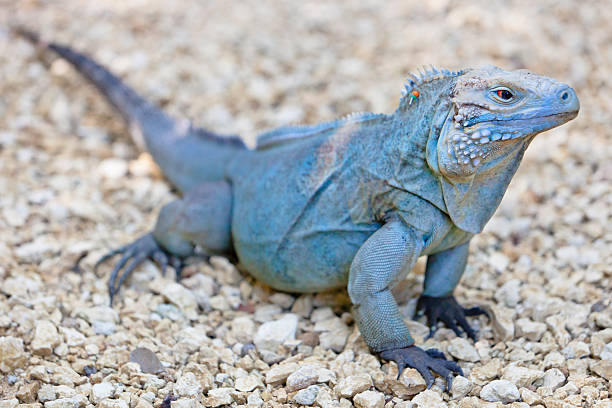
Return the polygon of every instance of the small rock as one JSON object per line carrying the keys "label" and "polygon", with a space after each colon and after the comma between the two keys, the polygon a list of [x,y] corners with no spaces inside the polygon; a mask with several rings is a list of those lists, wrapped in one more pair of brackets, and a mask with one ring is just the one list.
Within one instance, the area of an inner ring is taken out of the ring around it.
{"label": "small rock", "polygon": [[508,307],[513,308],[519,303],[521,299],[520,292],[521,281],[517,279],[512,279],[507,282],[500,287],[495,293],[494,297],[498,302],[503,304]]}
{"label": "small rock", "polygon": [[198,304],[196,298],[191,291],[186,288],[181,284],[164,279],[157,279],[151,283],[150,288],[154,291],[159,293],[168,301],[181,310],[186,317],[192,320],[196,319],[198,315]]}
{"label": "small rock", "polygon": [[57,398],[57,394],[55,390],[51,385],[47,384],[43,384],[39,390],[37,394],[38,398],[39,401],[44,403],[45,402],[54,400]]}
{"label": "small rock", "polygon": [[113,309],[107,306],[97,306],[78,310],[76,316],[82,318],[92,325],[94,321],[111,322],[116,324],[119,323],[119,316],[117,312]]}
{"label": "small rock", "polygon": [[513,316],[514,314],[511,309],[508,309],[496,306],[487,306],[488,312],[491,317],[491,321],[496,338],[502,341],[512,340],[514,336],[514,327]]}
{"label": "small rock", "polygon": [[397,369],[395,365],[392,365],[385,379],[385,380],[389,385],[394,395],[402,399],[407,399],[414,395],[415,395],[426,389],[425,381],[418,371],[412,368],[407,368],[403,370],[398,380],[396,380],[397,376]]}
{"label": "small rock", "polygon": [[171,400],[170,407],[173,408],[197,408],[201,407],[201,405],[196,399],[186,398],[179,398],[179,399],[172,401]]}
{"label": "small rock", "polygon": [[253,341],[253,336],[255,332],[255,324],[252,318],[248,316],[242,316],[236,318],[232,320],[231,325],[231,329],[234,336],[239,342],[244,343],[249,343]]}
{"label": "small rock", "polygon": [[234,389],[227,387],[223,387],[221,388],[211,389],[208,393],[207,405],[211,407],[217,407],[223,405],[228,405],[232,403],[233,399],[231,394]]}
{"label": "small rock", "polygon": [[193,372],[187,372],[182,375],[178,380],[174,386],[174,392],[181,397],[195,397],[199,395],[202,391],[202,387],[200,383]]}
{"label": "small rock", "polygon": [[296,314],[301,317],[308,318],[312,312],[313,306],[313,299],[311,295],[302,295],[297,298],[292,307],[291,312]]}
{"label": "small rock", "polygon": [[531,406],[538,404],[542,404],[544,402],[543,401],[540,395],[526,388],[521,388],[520,390],[521,398],[522,400]]}
{"label": "small rock", "polygon": [[512,383],[506,380],[496,380],[489,383],[483,387],[480,393],[480,398],[481,398],[487,401],[494,402],[511,403],[520,399],[520,394],[515,384]]}
{"label": "small rock", "polygon": [[521,318],[516,321],[515,325],[516,331],[516,336],[520,338],[525,338],[532,341],[539,341],[546,330],[546,324],[539,322],[535,322],[527,318]]}
{"label": "small rock", "polygon": [[95,404],[99,402],[106,398],[111,398],[115,392],[115,388],[113,384],[109,382],[101,382],[92,386],[92,400]]}
{"label": "small rock", "polygon": [[278,365],[272,367],[266,374],[265,382],[268,384],[274,384],[283,381],[289,377],[292,373],[296,371],[299,367],[297,363],[287,363]]}
{"label": "small rock", "polygon": [[354,404],[358,408],[383,408],[385,404],[385,398],[383,393],[376,391],[372,391],[368,390],[360,393],[356,395],[353,399]]}
{"label": "small rock", "polygon": [[503,371],[501,378],[510,382],[514,384],[518,387],[528,387],[532,385],[535,381],[543,377],[544,373],[540,371],[514,365],[508,365]]}
{"label": "small rock", "polygon": [[471,390],[473,386],[472,382],[468,379],[462,376],[456,376],[452,382],[451,392],[453,399],[460,399],[467,395]]}
{"label": "small rock", "polygon": [[236,379],[235,383],[235,387],[238,391],[243,392],[250,392],[259,387],[264,389],[262,382],[257,376],[253,375],[249,375]]}
{"label": "small rock", "polygon": [[450,341],[447,349],[448,353],[460,360],[472,362],[476,362],[480,360],[480,357],[476,349],[469,341],[464,338],[456,337]]}
{"label": "small rock", "polygon": [[247,398],[247,406],[250,408],[260,408],[263,406],[264,402],[259,393],[259,392],[255,391],[257,392],[250,393],[248,397]]}
{"label": "small rock", "polygon": [[0,408],[17,408],[19,404],[19,401],[15,398],[10,398],[12,399],[8,399],[0,400]]}
{"label": "small rock", "polygon": [[155,354],[150,350],[146,348],[141,347],[133,350],[130,354],[130,361],[138,363],[143,373],[154,374],[164,371],[164,367],[163,366]]}
{"label": "small rock", "polygon": [[293,314],[285,314],[282,318],[262,324],[257,331],[254,338],[254,344],[258,350],[265,350],[273,352],[277,350],[278,346],[288,340],[294,340],[297,329],[298,319],[297,315]]}
{"label": "small rock", "polygon": [[309,365],[302,365],[298,370],[289,375],[287,379],[286,384],[287,392],[292,392],[306,388],[311,385],[316,384],[319,376],[316,367]]}
{"label": "small rock", "polygon": [[122,399],[106,399],[101,401],[98,403],[97,408],[128,408],[128,405],[126,401]]}
{"label": "small rock", "polygon": [[125,160],[117,158],[109,158],[100,162],[98,166],[98,173],[103,177],[107,179],[116,180],[122,178],[127,174],[128,168],[128,164]]}
{"label": "small rock", "polygon": [[23,403],[34,403],[36,400],[37,394],[40,389],[40,382],[32,382],[22,385],[16,393],[16,397]]}
{"label": "small rock", "polygon": [[4,373],[8,373],[17,368],[24,368],[27,360],[27,356],[24,351],[23,339],[12,337],[0,337],[0,371]]}
{"label": "small rock", "polygon": [[73,398],[62,398],[51,401],[48,401],[44,403],[44,407],[47,408],[78,408],[79,406],[79,402],[77,399]]}
{"label": "small rock", "polygon": [[590,369],[595,373],[601,377],[609,381],[612,381],[612,360],[601,360],[599,361],[595,361],[590,364]]}
{"label": "small rock", "polygon": [[372,381],[371,377],[367,374],[358,374],[356,375],[349,376],[341,380],[334,389],[337,394],[342,397],[351,398],[355,395],[368,389],[372,386]]}
{"label": "small rock", "polygon": [[95,333],[95,334],[99,334],[103,335],[108,336],[112,335],[115,331],[116,329],[116,325],[112,322],[97,321],[93,321],[92,323],[92,327]]}
{"label": "small rock", "polygon": [[314,404],[320,389],[319,385],[311,385],[305,389],[301,389],[301,390],[297,392],[293,398],[293,401],[298,404],[303,405],[309,406]]}
{"label": "small rock", "polygon": [[59,345],[61,340],[56,327],[53,323],[47,320],[41,320],[36,322],[34,336],[31,345],[32,352],[37,355],[48,356],[52,354],[54,348]]}
{"label": "small rock", "polygon": [[420,393],[414,397],[411,401],[419,408],[444,408],[448,406],[443,400],[440,394],[430,389],[429,389]]}
{"label": "small rock", "polygon": [[549,388],[553,391],[560,387],[564,385],[566,378],[562,371],[556,368],[551,368],[545,372],[542,378],[542,386]]}

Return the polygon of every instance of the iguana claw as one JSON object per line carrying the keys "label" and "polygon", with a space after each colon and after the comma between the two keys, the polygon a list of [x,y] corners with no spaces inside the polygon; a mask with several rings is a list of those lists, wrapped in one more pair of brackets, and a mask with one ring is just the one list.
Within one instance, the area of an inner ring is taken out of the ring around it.
{"label": "iguana claw", "polygon": [[453,372],[463,376],[463,372],[460,366],[454,361],[446,360],[444,354],[435,349],[424,350],[416,346],[411,346],[403,348],[388,350],[379,353],[380,357],[387,360],[396,362],[398,366],[398,380],[404,368],[408,367],[415,368],[421,375],[424,379],[428,390],[434,384],[434,376],[432,372],[439,375],[445,379],[447,386],[447,390],[451,391]]}
{"label": "iguana claw", "polygon": [[468,337],[477,342],[477,333],[469,324],[466,319],[466,316],[489,315],[486,311],[480,307],[464,308],[459,305],[453,296],[441,297],[432,297],[423,295],[419,299],[417,305],[417,312],[423,311],[427,317],[428,325],[430,329],[429,337],[432,337],[437,329],[437,324],[440,320],[448,327],[454,331],[457,336],[461,336],[461,329],[466,333]]}
{"label": "iguana claw", "polygon": [[[139,238],[132,243],[117,249],[111,251],[100,258],[93,267],[95,271],[101,263],[119,254],[123,255],[113,269],[108,283],[110,300],[111,306],[115,296],[124,282],[134,269],[147,259],[151,259],[160,265],[164,276],[169,264],[175,269],[177,280],[180,279],[183,263],[182,259],[168,252],[159,246],[152,234],[148,233]],[[123,273],[118,275],[124,266]]]}

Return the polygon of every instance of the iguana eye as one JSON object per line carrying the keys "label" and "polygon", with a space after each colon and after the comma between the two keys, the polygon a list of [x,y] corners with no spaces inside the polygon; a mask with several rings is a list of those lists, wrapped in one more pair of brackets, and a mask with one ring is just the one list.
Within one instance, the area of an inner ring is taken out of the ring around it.
{"label": "iguana eye", "polygon": [[506,87],[496,87],[491,90],[492,97],[497,101],[503,103],[507,103],[512,102],[515,98],[513,91]]}

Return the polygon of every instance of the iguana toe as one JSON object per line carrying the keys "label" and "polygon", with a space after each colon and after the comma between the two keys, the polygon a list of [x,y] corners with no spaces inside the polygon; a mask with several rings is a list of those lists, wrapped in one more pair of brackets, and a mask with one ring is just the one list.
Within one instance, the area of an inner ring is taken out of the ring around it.
{"label": "iguana toe", "polygon": [[175,269],[177,278],[180,279],[183,262],[180,258],[164,250],[155,240],[152,234],[148,233],[139,238],[131,244],[122,247],[111,251],[100,258],[93,267],[97,269],[100,264],[117,255],[121,254],[122,256],[114,267],[108,283],[110,302],[111,306],[115,296],[125,281],[135,269],[147,259],[151,259],[160,265],[164,276],[169,264]]}
{"label": "iguana toe", "polygon": [[437,374],[445,379],[448,391],[452,385],[453,372],[463,376],[463,372],[460,366],[454,361],[446,360],[443,354],[439,351],[434,349],[428,350],[424,350],[416,346],[410,346],[403,348],[388,350],[379,353],[380,357],[387,360],[396,362],[398,366],[398,379],[405,367],[415,368],[421,375],[424,379],[428,390],[433,384],[435,379],[434,374]]}
{"label": "iguana toe", "polygon": [[465,332],[468,337],[477,342],[477,332],[471,327],[466,318],[468,316],[488,315],[486,311],[479,307],[473,307],[468,309],[461,307],[453,296],[441,297],[433,297],[424,295],[419,298],[417,305],[417,312],[423,311],[427,317],[427,322],[430,329],[429,337],[433,336],[437,329],[438,322],[442,322],[458,336]]}

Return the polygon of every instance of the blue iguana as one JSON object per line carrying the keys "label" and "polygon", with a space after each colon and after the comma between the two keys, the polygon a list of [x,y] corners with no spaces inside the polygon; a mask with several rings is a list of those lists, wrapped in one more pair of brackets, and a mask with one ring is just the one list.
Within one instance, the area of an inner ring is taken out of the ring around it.
{"label": "blue iguana", "polygon": [[152,231],[103,257],[99,263],[121,253],[109,280],[111,300],[134,268],[150,257],[165,269],[170,263],[179,274],[184,259],[194,254],[196,246],[209,254],[234,254],[250,274],[277,290],[304,293],[347,287],[355,320],[368,347],[384,359],[395,361],[401,370],[408,366],[418,369],[430,388],[436,373],[446,379],[449,388],[453,373],[462,373],[461,368],[435,350],[424,350],[415,345],[390,290],[402,281],[420,256],[428,256],[423,291],[417,305],[426,315],[432,332],[440,321],[461,336],[461,328],[470,338],[477,338],[465,317],[485,313],[480,307],[465,309],[452,296],[467,264],[469,242],[492,216],[534,135],[572,120],[579,111],[579,98],[570,86],[525,70],[507,71],[492,66],[456,71],[432,68],[409,77],[396,111],[390,114],[362,113],[319,125],[284,127],[261,135],[256,148],[248,149],[238,138],[221,136],[172,118],[145,100],[106,69],[85,55],[59,44],[42,42],[34,33],[21,32],[28,39],[62,56],[92,82],[121,113],[131,128],[143,142],[170,182],[184,194],[163,208]]}

